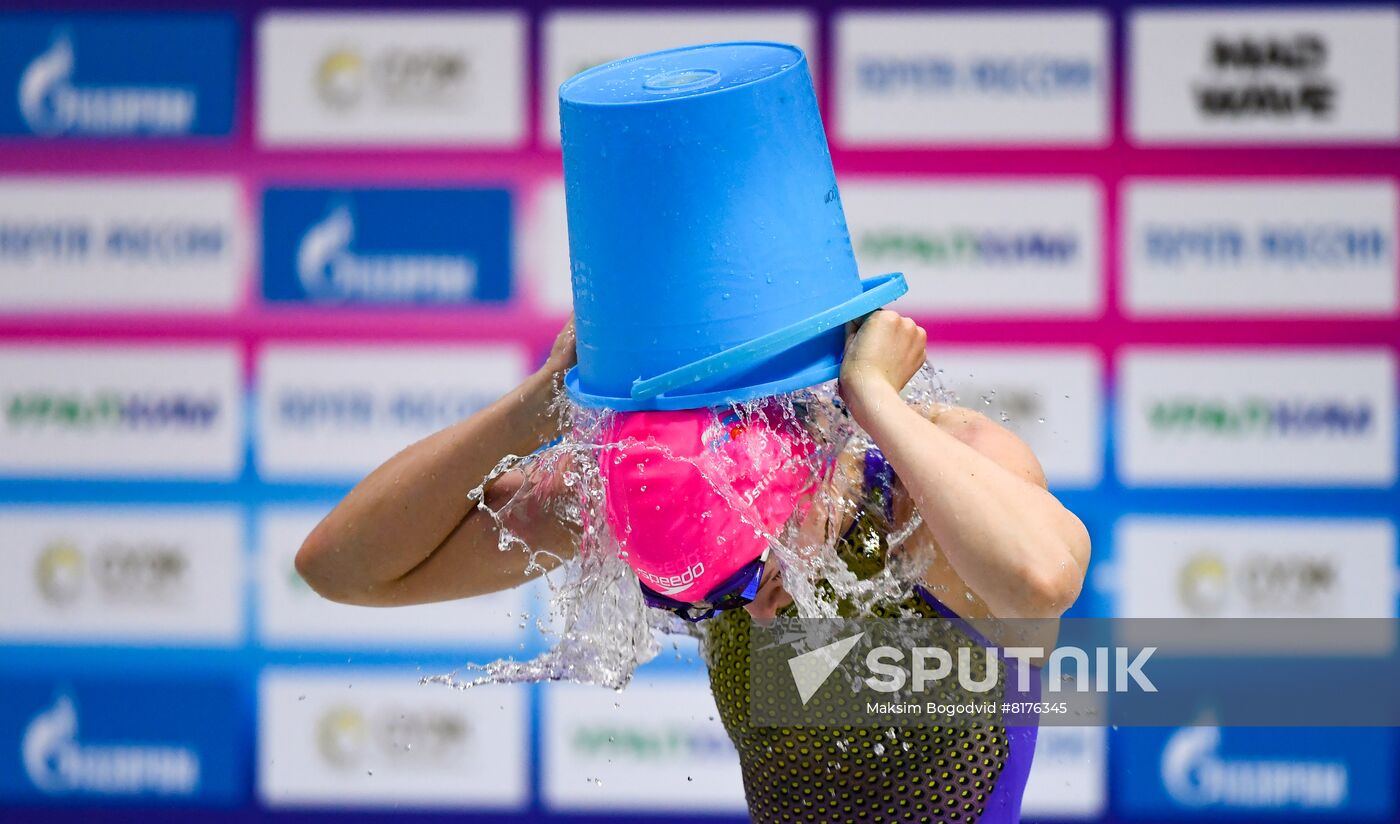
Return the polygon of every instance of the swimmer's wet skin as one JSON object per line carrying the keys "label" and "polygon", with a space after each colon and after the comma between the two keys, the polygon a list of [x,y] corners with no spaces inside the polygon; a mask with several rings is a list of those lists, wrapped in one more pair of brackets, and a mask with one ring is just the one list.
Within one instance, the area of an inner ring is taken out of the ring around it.
{"label": "swimmer's wet skin", "polygon": [[[870,315],[848,339],[838,387],[851,418],[869,435],[897,476],[897,484],[922,518],[929,545],[937,545],[915,598],[902,605],[922,615],[951,617],[950,630],[976,637],[965,621],[983,618],[1057,618],[1075,600],[1082,585],[1090,548],[1084,526],[1049,494],[1035,455],[1006,429],[969,410],[945,406],[926,416],[903,401],[898,393],[925,360],[925,335],[912,321],[885,309]],[[531,576],[523,553],[498,552],[499,525],[464,496],[462,480],[485,477],[505,454],[526,455],[561,434],[551,403],[563,374],[575,361],[572,322],[540,371],[488,408],[403,450],[369,475],[311,532],[297,557],[297,568],[310,585],[328,599],[377,607],[464,598],[519,585]],[[748,701],[747,633],[753,621],[767,621],[793,604],[771,559],[751,602],[710,619],[706,649],[714,694],[726,727],[739,750],[751,816],[761,822],[875,820],[1015,822],[1033,745],[1034,730],[906,728],[894,741],[879,742],[873,730],[769,729],[746,725]],[[562,560],[577,543],[578,532],[550,515],[550,496],[566,494],[564,489],[534,489],[513,512],[512,532],[533,546],[554,547]],[[846,530],[841,552],[857,575],[870,575],[884,561],[884,536],[866,520]],[[511,500],[525,479],[514,469],[498,477],[488,489],[487,499]],[[857,519],[875,518],[877,506],[866,508]]]}

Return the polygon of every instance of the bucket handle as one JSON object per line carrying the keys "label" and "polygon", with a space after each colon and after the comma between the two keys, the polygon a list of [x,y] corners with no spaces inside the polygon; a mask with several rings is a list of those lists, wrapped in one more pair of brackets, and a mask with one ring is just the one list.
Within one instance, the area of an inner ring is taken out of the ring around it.
{"label": "bucket handle", "polygon": [[646,400],[668,391],[749,366],[810,339],[821,333],[875,310],[906,293],[908,286],[902,273],[890,273],[864,281],[862,293],[838,305],[764,335],[645,380],[635,380],[629,393],[634,400]]}

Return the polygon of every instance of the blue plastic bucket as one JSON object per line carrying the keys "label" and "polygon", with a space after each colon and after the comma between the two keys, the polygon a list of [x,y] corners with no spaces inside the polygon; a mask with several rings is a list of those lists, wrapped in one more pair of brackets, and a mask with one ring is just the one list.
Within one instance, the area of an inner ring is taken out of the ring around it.
{"label": "blue plastic bucket", "polygon": [[560,88],[560,116],[579,364],[566,375],[567,390],[581,403],[621,410],[695,408],[745,400],[813,385],[837,377],[844,345],[843,324],[900,296],[907,288],[899,273],[862,281],[858,274],[805,55],[795,46],[773,43],[727,43],[680,48],[638,56],[590,69],[566,81]]}

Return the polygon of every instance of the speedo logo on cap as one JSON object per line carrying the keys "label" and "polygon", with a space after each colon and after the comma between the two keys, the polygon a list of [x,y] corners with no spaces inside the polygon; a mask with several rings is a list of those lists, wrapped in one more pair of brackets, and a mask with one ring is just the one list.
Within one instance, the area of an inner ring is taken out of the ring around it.
{"label": "speedo logo on cap", "polygon": [[704,574],[705,570],[703,562],[698,562],[681,573],[669,576],[658,576],[642,569],[636,569],[637,574],[656,586],[663,595],[672,595],[688,587]]}

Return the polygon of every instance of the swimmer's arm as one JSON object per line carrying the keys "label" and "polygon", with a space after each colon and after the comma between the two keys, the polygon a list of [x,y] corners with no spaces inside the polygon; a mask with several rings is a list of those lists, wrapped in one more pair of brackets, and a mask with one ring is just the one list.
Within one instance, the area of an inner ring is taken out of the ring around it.
{"label": "swimmer's arm", "polygon": [[1079,596],[1091,548],[1084,524],[1048,492],[1042,470],[1030,449],[1010,432],[969,409],[947,408],[930,420],[900,399],[899,391],[924,361],[925,335],[912,321],[885,310],[871,316],[849,342],[840,387],[854,417],[878,444],[911,495],[934,540],[954,570],[998,618],[1057,618]]}
{"label": "swimmer's arm", "polygon": [[[314,590],[329,600],[371,606],[391,606],[469,597],[515,586],[527,580],[524,552],[499,552],[496,522],[466,497],[506,454],[528,454],[560,433],[558,422],[548,409],[559,378],[573,360],[572,323],[561,334],[545,366],[487,408],[400,451],[360,482],[312,531],[296,556],[296,569]],[[520,523],[511,526],[534,545],[556,547],[561,556],[571,552],[572,538],[545,505],[550,490],[529,490],[523,506],[513,508]],[[512,498],[524,482],[519,472],[507,472],[487,489],[488,506]]]}

